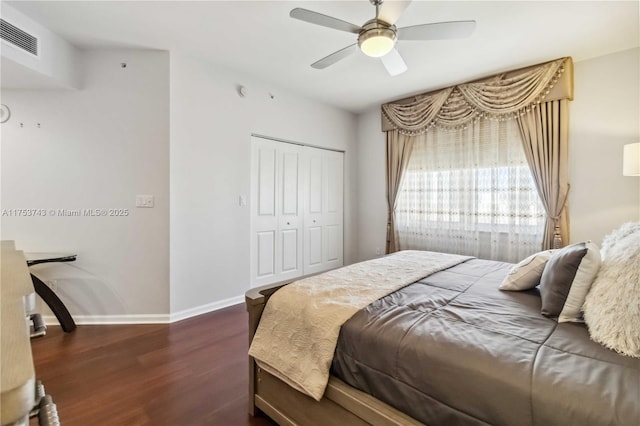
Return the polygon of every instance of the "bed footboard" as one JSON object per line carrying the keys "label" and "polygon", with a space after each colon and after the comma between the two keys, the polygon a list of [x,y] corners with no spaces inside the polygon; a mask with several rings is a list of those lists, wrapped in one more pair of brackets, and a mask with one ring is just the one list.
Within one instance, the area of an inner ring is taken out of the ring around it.
{"label": "bed footboard", "polygon": [[[245,293],[245,303],[249,318],[249,344],[251,344],[259,323],[263,311],[270,296],[282,287],[292,282],[292,280],[281,282],[251,289]],[[249,415],[256,415],[255,395],[256,373],[256,365],[253,357],[249,356]]]}
{"label": "bed footboard", "polygon": [[[295,390],[263,370],[258,368],[253,357],[249,357],[249,414],[253,416],[263,412],[281,425],[304,425],[323,426],[329,424],[340,424],[344,426],[362,426],[366,425],[387,426],[419,426],[421,423],[371,396],[359,391],[332,377],[329,382],[324,398],[319,402]],[[280,288],[296,280],[290,280],[252,289],[246,292],[245,297],[246,306],[249,316],[249,344],[253,339],[268,299]]]}

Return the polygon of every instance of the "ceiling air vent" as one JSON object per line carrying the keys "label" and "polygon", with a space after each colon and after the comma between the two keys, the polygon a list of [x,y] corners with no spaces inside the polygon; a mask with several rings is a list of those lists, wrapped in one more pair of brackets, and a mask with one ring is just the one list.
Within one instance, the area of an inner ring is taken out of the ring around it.
{"label": "ceiling air vent", "polygon": [[36,56],[38,55],[38,39],[34,36],[26,32],[11,24],[3,19],[0,19],[0,38],[5,41],[12,44],[29,53]]}

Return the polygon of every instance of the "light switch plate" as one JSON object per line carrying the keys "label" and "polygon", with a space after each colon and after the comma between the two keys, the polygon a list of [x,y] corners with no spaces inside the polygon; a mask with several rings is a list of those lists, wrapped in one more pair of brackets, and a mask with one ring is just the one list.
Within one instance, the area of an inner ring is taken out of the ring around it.
{"label": "light switch plate", "polygon": [[136,207],[141,208],[153,208],[154,206],[154,197],[155,196],[151,195],[141,194],[143,195],[136,195]]}

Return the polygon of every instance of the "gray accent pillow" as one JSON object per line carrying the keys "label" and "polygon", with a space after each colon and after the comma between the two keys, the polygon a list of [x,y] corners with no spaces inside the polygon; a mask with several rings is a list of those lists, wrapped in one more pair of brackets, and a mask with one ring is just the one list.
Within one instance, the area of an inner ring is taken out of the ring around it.
{"label": "gray accent pillow", "polygon": [[601,261],[599,250],[594,243],[588,241],[570,245],[556,252],[547,262],[540,281],[540,293],[542,301],[541,314],[553,318],[557,318],[558,322],[583,322],[581,310],[588,292],[599,269]]}
{"label": "gray accent pillow", "polygon": [[510,271],[499,287],[500,290],[515,291],[519,291],[531,289],[537,286],[540,282],[546,264],[556,250],[545,250],[531,255],[512,267]]}

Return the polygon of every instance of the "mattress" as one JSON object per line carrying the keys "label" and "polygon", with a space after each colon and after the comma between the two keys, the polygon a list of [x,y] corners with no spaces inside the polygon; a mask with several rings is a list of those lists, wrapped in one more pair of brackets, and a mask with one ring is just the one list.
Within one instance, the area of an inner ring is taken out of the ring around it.
{"label": "mattress", "polygon": [[536,289],[524,292],[504,292],[497,289],[512,264],[474,259],[432,275],[380,299],[358,312],[342,326],[332,366],[332,374],[354,387],[370,394],[428,425],[565,425],[570,424],[593,425],[637,425],[640,418],[640,360],[619,355],[590,340],[584,324],[559,323],[540,315],[540,298]]}

